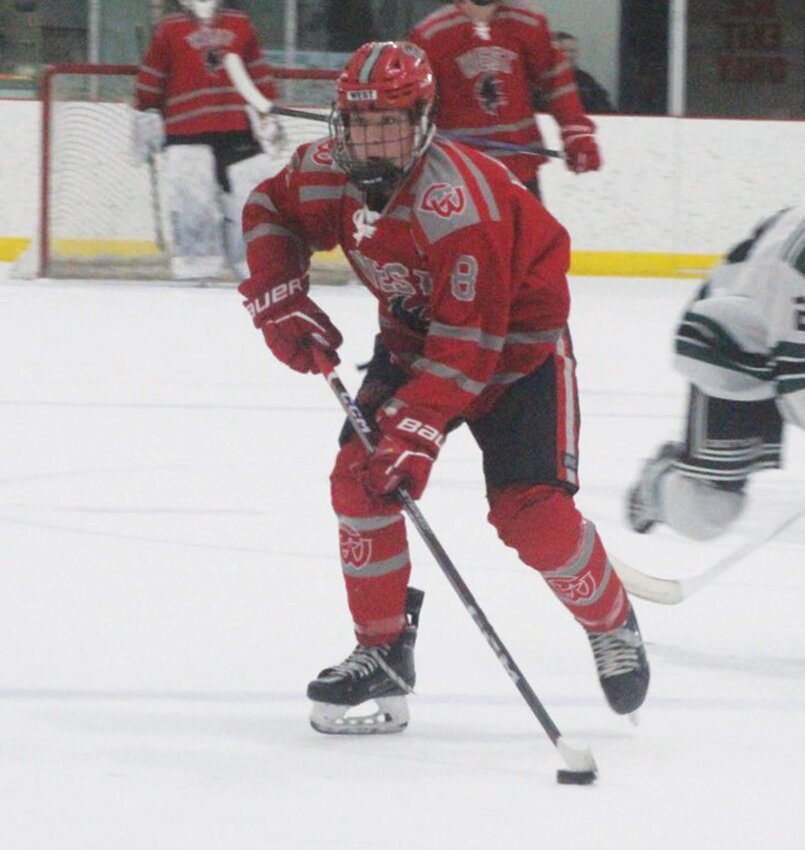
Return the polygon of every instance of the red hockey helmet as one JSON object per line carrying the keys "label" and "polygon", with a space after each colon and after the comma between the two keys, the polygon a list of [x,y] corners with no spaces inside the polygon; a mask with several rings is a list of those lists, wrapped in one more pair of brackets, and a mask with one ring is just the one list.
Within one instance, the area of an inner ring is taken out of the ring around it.
{"label": "red hockey helmet", "polygon": [[[436,94],[435,78],[425,52],[411,42],[395,42],[370,42],[363,45],[351,56],[336,83],[336,98],[331,118],[331,133],[334,139],[334,157],[339,165],[353,180],[366,188],[376,187],[395,188],[427,147],[433,134],[433,113]],[[371,110],[377,112],[402,110],[408,113],[406,154],[402,157],[389,153],[388,157],[371,157],[362,152],[350,133],[351,115]]]}

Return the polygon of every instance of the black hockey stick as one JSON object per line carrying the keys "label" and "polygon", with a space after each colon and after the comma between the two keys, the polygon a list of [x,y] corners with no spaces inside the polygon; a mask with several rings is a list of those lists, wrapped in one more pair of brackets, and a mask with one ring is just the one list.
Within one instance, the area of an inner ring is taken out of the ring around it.
{"label": "black hockey stick", "polygon": [[[414,525],[442,571],[542,727],[563,758],[569,770],[557,771],[557,778],[561,784],[591,784],[597,777],[597,767],[590,748],[576,749],[567,743],[513,658],[499,637],[413,499],[404,487],[399,487],[396,493],[406,514]],[[377,438],[375,431],[351,397],[338,375],[334,366],[318,346],[314,346],[313,351],[316,363],[337,398],[359,438],[370,455],[374,453]]]}
{"label": "black hockey stick", "polygon": [[[546,148],[540,145],[521,145],[514,143],[502,142],[481,139],[476,137],[437,130],[437,135],[449,141],[455,141],[482,150],[498,151],[502,153],[522,154],[555,158],[564,158],[564,154],[558,150]],[[325,123],[329,121],[329,115],[276,105],[272,105],[271,114]]]}
{"label": "black hockey stick", "polygon": [[497,151],[504,153],[523,154],[556,158],[564,158],[564,154],[558,150],[546,148],[538,144],[523,145],[515,143],[483,139],[470,135],[441,130],[437,130],[437,134],[450,141],[454,141],[483,150]]}

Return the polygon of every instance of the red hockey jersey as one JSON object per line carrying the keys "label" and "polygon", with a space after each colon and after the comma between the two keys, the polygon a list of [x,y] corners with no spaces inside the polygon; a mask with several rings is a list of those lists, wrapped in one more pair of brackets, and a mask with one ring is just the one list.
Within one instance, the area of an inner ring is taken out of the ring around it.
{"label": "red hockey jersey", "polygon": [[239,286],[255,318],[284,292],[306,290],[310,251],[341,246],[359,279],[377,298],[381,336],[387,348],[412,377],[395,395],[406,403],[431,410],[434,422],[444,423],[457,416],[473,417],[487,411],[506,386],[536,369],[558,345],[569,314],[569,296],[566,274],[569,263],[569,239],[565,230],[503,166],[469,147],[440,140],[432,143],[381,215],[366,210],[362,194],[333,163],[329,138],[300,147],[288,167],[256,187],[244,209],[244,230],[251,276]]}
{"label": "red hockey jersey", "polygon": [[268,99],[276,97],[269,66],[263,57],[255,30],[248,16],[240,12],[221,10],[210,23],[203,23],[187,12],[167,16],[160,22],[137,75],[135,105],[136,109],[158,108],[164,115],[167,135],[193,135],[210,132],[241,131],[251,129],[243,99],[234,88],[222,63],[224,55],[231,52],[240,56],[256,85]]}
{"label": "red hockey jersey", "polygon": [[[433,68],[439,97],[437,122],[440,130],[446,130],[471,140],[514,143],[520,145],[540,144],[542,139],[534,111],[532,96],[536,88],[540,91],[549,111],[560,126],[593,129],[593,124],[584,114],[571,65],[562,50],[552,44],[548,22],[545,16],[501,3],[489,24],[475,23],[454,5],[432,13],[413,30],[410,39],[425,51]],[[544,158],[528,154],[504,153],[482,147],[487,154],[500,158],[523,182],[532,180]]]}

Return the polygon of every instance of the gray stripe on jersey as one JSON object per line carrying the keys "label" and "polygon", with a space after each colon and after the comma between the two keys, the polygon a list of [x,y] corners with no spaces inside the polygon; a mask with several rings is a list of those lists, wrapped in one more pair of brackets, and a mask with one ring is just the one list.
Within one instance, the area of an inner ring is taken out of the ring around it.
{"label": "gray stripe on jersey", "polygon": [[403,521],[401,514],[363,518],[359,517],[351,517],[339,514],[337,517],[339,524],[343,523],[353,530],[358,531],[373,531],[382,529],[390,526],[397,522]]}
{"label": "gray stripe on jersey", "polygon": [[273,224],[262,223],[248,230],[244,235],[244,240],[248,244],[258,238],[266,236],[275,236],[286,237],[291,239],[301,254],[304,256],[308,253],[308,245],[290,230],[279,225]]}
{"label": "gray stripe on jersey", "polygon": [[210,87],[198,89],[191,92],[169,98],[166,101],[167,106],[172,106],[198,98],[209,95],[215,95],[223,93],[233,93],[237,91],[231,86],[223,87]]}
{"label": "gray stripe on jersey", "polygon": [[494,195],[485,177],[472,160],[466,154],[459,150],[455,149],[459,157],[463,162],[465,166],[474,176],[489,211],[490,217],[493,221],[501,221],[501,216]]}
{"label": "gray stripe on jersey", "polygon": [[506,338],[506,343],[531,345],[532,344],[553,344],[557,342],[562,334],[564,328],[557,328],[540,331],[526,332],[513,332],[508,334]]}
{"label": "gray stripe on jersey", "polygon": [[342,560],[342,570],[345,575],[363,578],[379,576],[398,571],[408,566],[409,562],[409,556],[407,551],[404,553],[382,561],[372,562],[357,567]]}
{"label": "gray stripe on jersey", "polygon": [[253,191],[250,195],[247,201],[247,205],[252,204],[263,208],[273,213],[277,213],[278,210],[269,196],[262,192]]}
{"label": "gray stripe on jersey", "polygon": [[239,105],[230,105],[226,106],[217,106],[202,108],[191,110],[169,118],[165,122],[166,126],[177,123],[206,114],[216,114],[238,112],[243,113],[243,107]]}
{"label": "gray stripe on jersey", "polygon": [[343,195],[343,186],[325,186],[318,185],[314,186],[304,186],[299,189],[299,199],[301,203],[330,200],[339,200]]}
{"label": "gray stripe on jersey", "polygon": [[503,351],[504,338],[499,336],[485,333],[478,328],[470,327],[456,327],[437,322],[431,322],[429,328],[429,335],[442,338],[446,338],[476,343],[481,348],[498,352]]}
{"label": "gray stripe on jersey", "polygon": [[[576,440],[576,401],[574,389],[574,363],[572,355],[568,348],[565,336],[561,335],[556,344],[556,352],[557,358],[562,364],[562,377],[564,385],[565,414],[564,418],[565,424],[565,442],[564,453],[575,458],[578,458],[578,446]],[[578,478],[576,469],[566,465],[567,481],[572,484],[578,484]]]}
{"label": "gray stripe on jersey", "polygon": [[539,20],[528,14],[511,10],[497,12],[495,16],[495,20],[501,20],[508,19],[517,21],[534,27],[535,28],[540,28],[541,24]]}
{"label": "gray stripe on jersey", "polygon": [[461,390],[475,396],[480,395],[487,386],[483,383],[473,380],[463,373],[453,368],[441,363],[436,362],[424,357],[419,357],[411,364],[414,369],[446,380],[450,380],[456,383]]}
{"label": "gray stripe on jersey", "polygon": [[423,28],[422,33],[425,39],[430,40],[436,35],[443,30],[449,29],[458,26],[463,26],[467,21],[464,15],[435,22],[432,24],[426,24]]}

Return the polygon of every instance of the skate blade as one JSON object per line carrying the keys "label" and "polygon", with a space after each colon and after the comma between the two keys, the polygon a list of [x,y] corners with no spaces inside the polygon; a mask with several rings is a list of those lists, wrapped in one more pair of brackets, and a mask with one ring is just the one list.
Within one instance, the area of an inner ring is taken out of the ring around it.
{"label": "skate blade", "polygon": [[[408,726],[409,716],[405,696],[382,697],[374,701],[369,701],[356,706],[340,705],[313,701],[311,710],[310,723],[313,729],[324,734],[358,735],[379,734],[388,734],[401,732]],[[371,707],[376,704],[376,709],[368,713],[359,713]]]}

